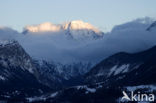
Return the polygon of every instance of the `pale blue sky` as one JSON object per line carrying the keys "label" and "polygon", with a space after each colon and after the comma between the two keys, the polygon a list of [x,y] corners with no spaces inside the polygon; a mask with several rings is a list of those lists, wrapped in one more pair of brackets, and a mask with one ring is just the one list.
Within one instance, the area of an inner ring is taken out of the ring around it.
{"label": "pale blue sky", "polygon": [[66,21],[77,20],[82,20],[86,22],[88,22],[94,25],[104,31],[110,30],[114,25],[123,23],[138,18],[147,16],[151,17],[156,18],[156,0],[0,0],[0,25],[3,26],[8,26],[13,28],[19,31],[23,31],[22,30],[25,25],[38,24],[44,22],[61,23]]}

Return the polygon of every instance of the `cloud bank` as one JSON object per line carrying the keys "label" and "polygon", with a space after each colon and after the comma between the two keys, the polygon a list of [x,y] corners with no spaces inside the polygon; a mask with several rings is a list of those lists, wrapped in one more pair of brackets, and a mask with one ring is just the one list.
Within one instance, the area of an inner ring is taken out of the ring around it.
{"label": "cloud bank", "polygon": [[[24,48],[33,58],[37,59],[41,59],[63,63],[69,63],[81,61],[86,62],[98,62],[103,59],[115,53],[120,52],[127,52],[132,53],[141,51],[149,48],[155,45],[156,45],[156,28],[155,28],[150,31],[145,30],[152,24],[153,20],[149,18],[141,18],[143,19],[139,19],[128,22],[124,24],[118,25],[113,28],[111,32],[105,34],[102,38],[98,39],[91,40],[85,39],[82,40],[69,38],[64,31],[56,32],[38,32],[38,34],[45,34],[43,35],[33,35],[32,33],[24,34],[26,35],[20,34],[23,36],[18,36],[14,35],[15,39],[19,41],[20,43]],[[5,32],[0,32],[0,37],[5,34],[5,35],[8,34],[7,31]],[[13,33],[14,34],[9,34],[11,35],[15,34]]]}

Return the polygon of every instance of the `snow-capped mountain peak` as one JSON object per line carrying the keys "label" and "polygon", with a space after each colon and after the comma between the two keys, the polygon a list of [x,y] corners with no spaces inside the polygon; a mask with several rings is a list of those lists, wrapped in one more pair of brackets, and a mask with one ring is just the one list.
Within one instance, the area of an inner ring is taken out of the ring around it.
{"label": "snow-capped mountain peak", "polygon": [[66,23],[65,24],[63,28],[64,28],[65,31],[66,29],[66,34],[70,35],[72,38],[77,39],[82,39],[80,40],[85,39],[91,39],[95,38],[102,37],[104,33],[102,32],[92,25],[88,23],[84,22],[80,20],[77,20],[73,21]]}
{"label": "snow-capped mountain peak", "polygon": [[85,29],[88,30],[92,30],[96,32],[97,33],[101,32],[100,31],[92,25],[88,23],[86,23],[80,20],[74,20],[76,21],[72,21],[65,24],[64,29],[77,30],[81,30]]}
{"label": "snow-capped mountain peak", "polygon": [[26,26],[24,29],[23,34],[27,34],[29,31],[29,33],[33,33],[37,34],[35,33],[45,34],[45,32],[51,32],[51,34],[55,34],[56,32],[60,34],[65,34],[69,35],[73,38],[75,39],[84,38],[84,36],[86,40],[86,37],[91,37],[93,38],[98,37],[103,35],[103,32],[102,32],[92,25],[88,23],[84,22],[80,20],[74,20],[76,21],[72,21],[61,24],[53,24],[49,22],[41,23],[43,24],[34,25]]}

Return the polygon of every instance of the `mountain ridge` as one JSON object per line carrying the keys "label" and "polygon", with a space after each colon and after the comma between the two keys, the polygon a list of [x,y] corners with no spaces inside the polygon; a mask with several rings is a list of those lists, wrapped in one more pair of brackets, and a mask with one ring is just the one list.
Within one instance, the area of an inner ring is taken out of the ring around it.
{"label": "mountain ridge", "polygon": [[61,24],[55,24],[48,22],[42,23],[42,24],[27,26],[25,27],[22,33],[25,34],[30,33],[38,35],[37,34],[39,33],[43,35],[46,33],[44,32],[48,32],[55,35],[55,34],[61,32],[59,33],[63,33],[70,36],[71,37],[75,39],[81,39],[85,37],[90,38],[96,38],[101,37],[105,34],[103,32],[97,29],[97,28],[90,24],[82,21],[80,20],[75,20],[73,21],[68,22]]}
{"label": "mountain ridge", "polygon": [[[150,71],[147,69],[153,69],[153,73],[155,73],[154,70],[155,65],[154,65],[156,54],[156,46],[153,46],[153,47],[147,50],[141,52],[135,53],[129,53],[121,52],[113,55],[102,61],[91,69],[85,76],[87,82],[94,83],[99,82],[106,81],[110,79],[110,80],[112,83],[111,78],[114,78],[112,79],[116,84],[117,82],[115,81],[120,81],[121,83],[123,79],[124,81],[124,78],[129,79],[131,78],[129,77],[132,76],[134,77],[130,77],[132,78],[139,78],[135,74],[140,71],[142,74],[146,73],[142,71],[148,71],[147,73]],[[128,84],[133,83],[135,83],[131,81],[133,80],[127,80],[127,85]],[[149,82],[145,80],[144,81],[138,80],[138,84],[139,83],[145,82],[143,81]],[[149,76],[151,75],[147,74],[148,80],[150,80]],[[137,75],[141,75],[139,76],[144,77],[140,74]],[[151,66],[149,65],[150,63],[151,61]],[[118,78],[121,77],[120,79]],[[137,82],[135,82],[136,83],[137,85]],[[126,84],[126,83],[122,83],[125,84]],[[152,74],[151,76],[153,76]],[[144,69],[146,70],[143,70]],[[120,80],[121,78],[121,81]]]}

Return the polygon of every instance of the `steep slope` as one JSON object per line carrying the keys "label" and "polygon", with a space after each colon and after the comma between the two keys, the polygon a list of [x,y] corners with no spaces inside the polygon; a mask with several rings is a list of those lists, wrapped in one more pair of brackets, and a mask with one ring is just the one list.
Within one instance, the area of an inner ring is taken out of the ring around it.
{"label": "steep slope", "polygon": [[132,85],[147,84],[151,84],[156,83],[156,81],[152,78],[155,78],[156,72],[156,64],[155,60],[156,56],[156,46],[148,50],[141,52],[132,54],[126,53],[118,53],[104,60],[97,65],[88,73],[87,73],[85,77],[87,82],[94,83],[96,82],[107,81],[111,83],[113,82],[120,85]]}
{"label": "steep slope", "polygon": [[156,21],[154,22],[145,30],[150,31],[155,28],[156,30]]}
{"label": "steep slope", "polygon": [[30,57],[19,44],[18,42],[14,41],[8,41],[2,42],[1,40],[0,49],[0,95],[1,99],[4,95],[13,96],[11,97],[21,96],[21,98],[25,96],[32,95],[36,94],[36,95],[46,91],[48,88],[40,83],[38,79],[38,72],[32,61],[32,60]]}

